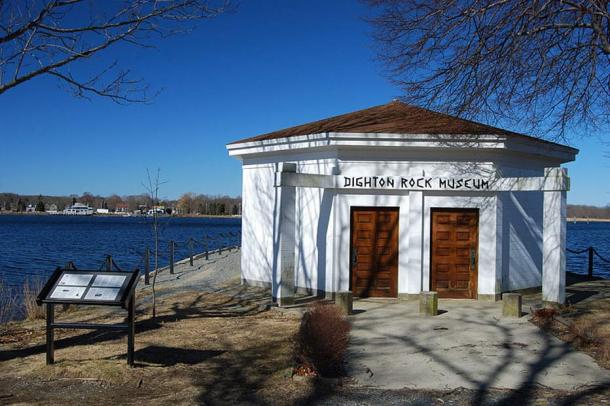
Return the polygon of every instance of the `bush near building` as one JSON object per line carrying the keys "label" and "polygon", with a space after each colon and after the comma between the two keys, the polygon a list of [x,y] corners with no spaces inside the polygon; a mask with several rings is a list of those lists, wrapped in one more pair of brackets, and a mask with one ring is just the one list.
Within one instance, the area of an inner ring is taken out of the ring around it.
{"label": "bush near building", "polygon": [[303,318],[296,338],[295,359],[297,366],[297,373],[312,371],[323,377],[335,377],[344,375],[344,360],[349,340],[349,333],[351,329],[349,322],[339,307],[318,302],[311,306]]}

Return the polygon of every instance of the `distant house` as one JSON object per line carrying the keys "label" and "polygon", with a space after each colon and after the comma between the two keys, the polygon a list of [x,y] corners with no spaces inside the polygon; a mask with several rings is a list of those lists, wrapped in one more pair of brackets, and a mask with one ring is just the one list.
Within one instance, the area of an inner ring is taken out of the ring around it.
{"label": "distant house", "polygon": [[30,213],[31,212],[35,212],[35,206],[32,204],[28,204],[26,207],[26,212]]}
{"label": "distant house", "polygon": [[63,210],[63,214],[68,215],[91,215],[94,213],[94,209],[86,205],[79,203],[75,203],[75,204]]}
{"label": "distant house", "polygon": [[116,206],[115,212],[121,213],[125,213],[129,212],[129,204],[127,203],[117,203]]}
{"label": "distant house", "polygon": [[53,204],[49,205],[47,212],[50,214],[57,214],[58,212],[58,206],[56,204]]}
{"label": "distant house", "polygon": [[96,214],[109,214],[109,209],[105,208],[99,208],[95,210]]}

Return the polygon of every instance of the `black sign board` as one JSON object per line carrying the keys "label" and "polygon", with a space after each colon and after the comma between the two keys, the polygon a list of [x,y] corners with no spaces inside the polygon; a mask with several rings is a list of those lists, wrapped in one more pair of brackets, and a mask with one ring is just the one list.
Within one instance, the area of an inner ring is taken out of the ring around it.
{"label": "black sign board", "polygon": [[[43,288],[37,298],[38,305],[46,304],[47,346],[47,364],[54,364],[54,329],[58,328],[81,329],[95,329],[126,330],[128,337],[128,349],[127,362],[132,367],[134,363],[134,340],[135,330],[134,322],[135,296],[134,292],[139,278],[139,271],[127,272],[98,271],[65,269],[58,268],[52,275]],[[81,323],[56,323],[54,319],[54,308],[56,304],[119,306],[128,311],[127,323],[113,324]]]}
{"label": "black sign board", "polygon": [[127,307],[127,303],[137,283],[138,277],[138,272],[116,272],[62,269],[57,269],[46,283],[37,299],[38,304],[47,303],[62,304],[105,305]]}

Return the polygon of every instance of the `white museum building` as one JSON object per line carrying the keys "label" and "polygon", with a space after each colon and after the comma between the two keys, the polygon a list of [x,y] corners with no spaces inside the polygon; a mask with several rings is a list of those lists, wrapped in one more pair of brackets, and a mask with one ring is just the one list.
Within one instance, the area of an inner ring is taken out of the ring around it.
{"label": "white museum building", "polygon": [[578,149],[393,101],[386,104],[238,141],[227,145],[229,154],[241,160],[243,170],[241,275],[244,283],[271,287],[274,298],[281,304],[291,303],[296,292],[330,296],[337,292],[351,291],[355,297],[379,297],[410,298],[424,291],[437,291],[440,298],[498,300],[502,292],[542,286],[543,300],[563,304],[565,297],[566,192],[569,188],[568,172],[560,165],[574,160]]}

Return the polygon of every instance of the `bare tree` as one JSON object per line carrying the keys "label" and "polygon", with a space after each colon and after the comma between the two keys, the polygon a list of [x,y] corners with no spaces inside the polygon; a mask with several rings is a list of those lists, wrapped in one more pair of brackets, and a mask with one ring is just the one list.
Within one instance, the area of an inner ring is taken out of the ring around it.
{"label": "bare tree", "polygon": [[147,85],[138,79],[134,79],[128,69],[121,69],[117,60],[103,64],[101,69],[91,70],[84,74],[80,64],[95,55],[100,54],[112,47],[125,46],[154,47],[155,41],[167,36],[190,29],[195,21],[213,17],[227,9],[228,0],[126,0],[108,1],[86,0],[0,0],[0,94],[34,78],[45,75],[55,77],[70,88],[78,97],[88,97],[92,95],[107,97],[118,103],[140,102],[147,101],[149,97]]}
{"label": "bare tree", "polygon": [[154,247],[154,272],[151,286],[152,292],[152,319],[156,318],[156,281],[159,270],[158,262],[159,256],[159,236],[160,228],[158,214],[155,206],[159,203],[158,195],[160,186],[166,182],[160,180],[160,169],[157,169],[155,176],[153,178],[150,172],[147,168],[147,183],[143,186],[146,188],[147,194],[152,203],[153,220],[152,224]]}
{"label": "bare tree", "polygon": [[370,19],[379,48],[380,59],[385,63],[389,77],[403,89],[405,101],[422,105],[467,118],[476,118],[494,122],[508,122],[538,133],[555,132],[556,136],[563,136],[568,128],[608,124],[610,111],[610,14],[608,0],[368,0],[374,14]]}

